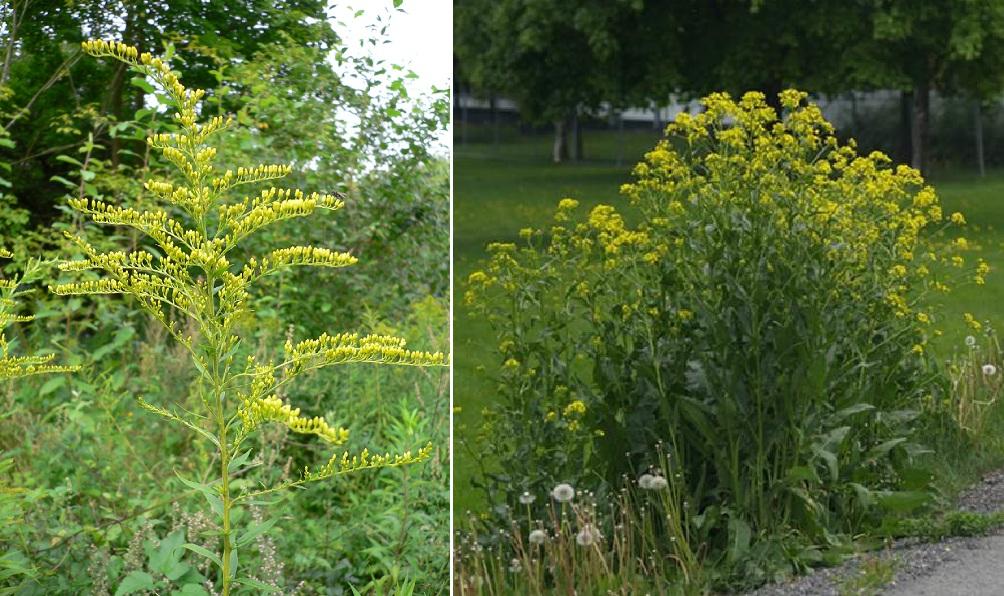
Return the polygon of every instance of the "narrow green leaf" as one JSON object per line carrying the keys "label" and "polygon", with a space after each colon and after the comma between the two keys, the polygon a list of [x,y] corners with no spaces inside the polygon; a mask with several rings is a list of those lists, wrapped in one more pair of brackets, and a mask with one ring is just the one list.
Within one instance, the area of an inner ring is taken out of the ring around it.
{"label": "narrow green leaf", "polygon": [[250,587],[269,592],[281,593],[281,590],[273,586],[268,585],[251,578],[237,578],[235,582]]}
{"label": "narrow green leaf", "polygon": [[183,547],[210,560],[221,569],[223,568],[222,561],[218,555],[201,546],[187,542]]}
{"label": "narrow green leaf", "polygon": [[83,163],[76,159],[70,156],[62,154],[55,157],[56,161],[59,161],[71,164],[79,168],[83,167]]}
{"label": "narrow green leaf", "polygon": [[273,518],[252,526],[249,529],[242,533],[236,541],[236,546],[239,548],[248,544],[259,536],[269,531],[275,524],[277,519]]}

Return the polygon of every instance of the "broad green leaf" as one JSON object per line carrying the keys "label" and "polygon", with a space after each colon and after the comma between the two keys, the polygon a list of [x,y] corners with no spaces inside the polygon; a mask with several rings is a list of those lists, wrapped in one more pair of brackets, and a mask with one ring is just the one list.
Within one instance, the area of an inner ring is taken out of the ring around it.
{"label": "broad green leaf", "polygon": [[45,396],[64,386],[67,381],[65,376],[58,376],[52,377],[45,382],[39,390],[39,396]]}
{"label": "broad green leaf", "polygon": [[154,578],[148,573],[141,571],[133,571],[125,577],[115,592],[115,596],[121,596],[134,593],[143,590],[150,590],[154,588]]}

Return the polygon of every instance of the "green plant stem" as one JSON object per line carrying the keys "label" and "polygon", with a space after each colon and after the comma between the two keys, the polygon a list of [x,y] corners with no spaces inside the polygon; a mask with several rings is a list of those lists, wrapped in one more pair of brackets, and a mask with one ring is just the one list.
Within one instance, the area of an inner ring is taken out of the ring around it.
{"label": "green plant stem", "polygon": [[226,421],[223,408],[223,392],[217,387],[215,390],[218,416],[221,463],[221,492],[223,527],[223,555],[222,562],[223,588],[222,592],[223,596],[229,596],[231,577],[230,561],[232,549],[231,542],[231,535],[230,512],[232,504],[230,497],[228,468],[229,464],[229,449],[227,440]]}

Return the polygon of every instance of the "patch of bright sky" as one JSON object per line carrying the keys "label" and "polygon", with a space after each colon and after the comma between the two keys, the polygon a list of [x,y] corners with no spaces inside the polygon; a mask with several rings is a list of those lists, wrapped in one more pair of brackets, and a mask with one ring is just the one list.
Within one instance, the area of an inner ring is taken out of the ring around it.
{"label": "patch of bright sky", "polygon": [[415,72],[419,77],[409,83],[416,92],[423,92],[434,86],[441,89],[449,86],[452,75],[452,0],[403,0],[396,10],[392,0],[356,0],[333,5],[330,13],[334,26],[349,45],[367,34],[367,29],[385,27],[384,42],[370,49],[373,56],[390,64],[400,65]]}
{"label": "patch of bright sky", "polygon": [[[449,89],[452,76],[452,0],[403,0],[396,9],[393,0],[355,0],[350,2],[336,2],[328,12],[331,23],[353,53],[367,54],[389,65],[398,65],[415,73],[417,77],[405,81],[410,96],[419,97],[428,95],[432,88]],[[369,39],[382,30],[378,37],[382,42],[363,48],[358,47],[359,40]],[[449,133],[445,129],[438,140],[441,149],[448,150]]]}

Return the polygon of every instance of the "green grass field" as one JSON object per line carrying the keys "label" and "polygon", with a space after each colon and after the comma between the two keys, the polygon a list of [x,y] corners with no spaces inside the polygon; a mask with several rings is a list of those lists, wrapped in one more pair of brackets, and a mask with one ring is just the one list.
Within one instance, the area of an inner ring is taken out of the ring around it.
{"label": "green grass field", "polygon": [[[584,162],[555,165],[550,162],[550,139],[547,135],[519,137],[506,133],[499,144],[477,142],[454,145],[454,241],[455,269],[454,382],[454,403],[459,409],[455,419],[455,511],[478,510],[483,505],[481,495],[471,487],[471,479],[478,473],[464,430],[476,428],[483,408],[490,403],[494,389],[488,374],[496,364],[493,356],[494,340],[487,325],[471,316],[461,299],[467,274],[479,267],[487,243],[495,241],[515,241],[521,228],[547,225],[560,198],[571,197],[581,201],[583,210],[603,202],[626,208],[626,202],[618,195],[618,187],[630,178],[630,168],[658,139],[656,132],[586,132]],[[970,312],[1000,328],[1004,318],[1004,171],[994,172],[982,179],[972,172],[955,170],[935,172],[930,179],[941,195],[945,214],[961,210],[969,220],[967,238],[994,269],[985,287],[961,286],[945,297],[938,326],[946,333],[933,349],[946,358],[967,333],[962,324],[962,312]],[[616,166],[618,155],[624,159],[622,166]]]}

